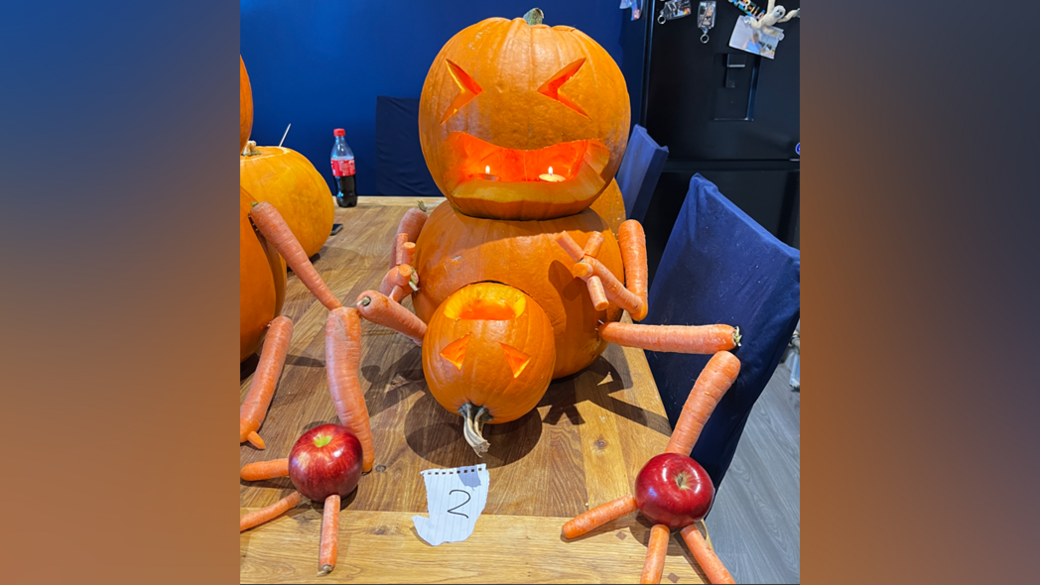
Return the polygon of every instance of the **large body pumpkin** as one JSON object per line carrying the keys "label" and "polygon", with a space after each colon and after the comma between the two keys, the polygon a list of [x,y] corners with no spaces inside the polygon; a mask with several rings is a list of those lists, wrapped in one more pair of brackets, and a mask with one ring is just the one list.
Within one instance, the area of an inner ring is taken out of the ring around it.
{"label": "large body pumpkin", "polygon": [[286,279],[286,270],[284,262],[273,246],[254,229],[248,215],[252,204],[255,200],[246,190],[240,187],[240,360],[243,361],[259,349],[270,321],[280,314],[285,295]]}
{"label": "large body pumpkin", "polygon": [[243,150],[250,136],[253,119],[253,105],[251,91],[251,87],[246,69],[244,65],[244,60],[240,57],[240,146],[239,153]]}
{"label": "large body pumpkin", "polygon": [[335,206],[332,194],[325,180],[306,157],[290,149],[282,147],[257,147],[251,141],[240,159],[240,184],[258,201],[268,201],[279,211],[307,254],[311,256],[317,253],[329,238],[334,219]]}
{"label": "large body pumpkin", "polygon": [[[611,182],[620,164],[627,142],[630,119],[629,100],[623,74],[608,53],[590,37],[569,26],[529,25],[524,19],[491,18],[466,28],[449,40],[433,61],[422,90],[419,118],[421,148],[434,180],[453,206],[469,216],[521,220],[547,219],[573,214],[587,208]],[[553,180],[542,179],[553,166]]]}
{"label": "large body pumpkin", "polygon": [[417,316],[429,323],[438,307],[452,294],[469,284],[492,281],[515,287],[530,296],[545,312],[553,329],[556,353],[553,378],[569,375],[589,366],[607,346],[597,333],[598,322],[618,321],[622,311],[612,304],[603,312],[594,309],[584,281],[573,277],[568,268],[575,263],[553,239],[560,231],[568,231],[579,245],[584,245],[592,231],[600,231],[605,239],[597,259],[622,280],[623,268],[618,243],[605,220],[591,209],[563,218],[540,221],[506,221],[468,217],[443,204],[431,213],[417,240],[416,268],[421,276],[420,289],[412,298]]}

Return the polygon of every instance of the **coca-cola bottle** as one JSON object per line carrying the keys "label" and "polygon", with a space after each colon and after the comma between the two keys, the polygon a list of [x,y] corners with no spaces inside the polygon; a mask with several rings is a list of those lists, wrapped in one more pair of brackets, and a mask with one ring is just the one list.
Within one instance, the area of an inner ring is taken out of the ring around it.
{"label": "coca-cola bottle", "polygon": [[335,142],[331,157],[331,165],[338,189],[336,199],[340,207],[353,207],[357,205],[357,197],[355,185],[355,165],[353,152],[345,141],[345,129],[339,128],[334,130]]}

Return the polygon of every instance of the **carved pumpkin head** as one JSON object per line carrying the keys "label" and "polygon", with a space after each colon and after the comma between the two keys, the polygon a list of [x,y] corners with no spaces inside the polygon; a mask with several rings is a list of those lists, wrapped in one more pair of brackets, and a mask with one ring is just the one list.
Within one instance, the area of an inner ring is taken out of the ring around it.
{"label": "carved pumpkin head", "polygon": [[423,87],[419,114],[420,138],[424,156],[436,184],[458,211],[475,217],[524,220],[556,218],[577,213],[589,206],[610,183],[618,168],[627,143],[630,119],[629,99],[623,74],[608,53],[590,37],[571,27],[527,23],[524,19],[491,18],[466,28],[448,41],[434,60]]}
{"label": "carved pumpkin head", "polygon": [[503,423],[518,419],[534,408],[543,396],[552,378],[555,360],[554,334],[550,321],[538,303],[518,289],[502,284],[485,282],[466,286],[452,295],[439,306],[429,323],[422,347],[423,370],[432,395],[446,409],[473,418],[482,413],[480,423]]}

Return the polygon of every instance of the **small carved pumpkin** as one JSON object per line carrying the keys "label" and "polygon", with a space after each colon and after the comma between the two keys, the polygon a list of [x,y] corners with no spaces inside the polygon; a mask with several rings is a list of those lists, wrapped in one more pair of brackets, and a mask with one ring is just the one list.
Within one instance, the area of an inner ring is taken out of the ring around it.
{"label": "small carved pumpkin", "polygon": [[253,121],[253,106],[250,81],[244,63],[240,55],[240,146],[239,153],[243,150],[249,138]]}
{"label": "small carved pumpkin", "polygon": [[444,45],[432,64],[422,90],[419,118],[421,147],[435,183],[459,212],[475,217],[520,220],[548,219],[574,214],[588,207],[604,190],[615,176],[627,143],[630,119],[629,102],[624,76],[609,54],[591,38],[572,27],[529,24],[523,19],[490,18],[462,30]]}

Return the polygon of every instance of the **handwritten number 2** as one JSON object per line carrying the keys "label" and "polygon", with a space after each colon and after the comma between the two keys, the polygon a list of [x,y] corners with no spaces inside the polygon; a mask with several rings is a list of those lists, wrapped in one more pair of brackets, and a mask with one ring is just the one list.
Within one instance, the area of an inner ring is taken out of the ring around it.
{"label": "handwritten number 2", "polygon": [[447,510],[448,513],[462,516],[468,519],[468,515],[458,512],[453,511],[465,505],[470,501],[472,496],[466,491],[458,489],[454,489],[449,491],[449,495],[456,492],[463,493],[467,497],[466,501],[454,507]]}

